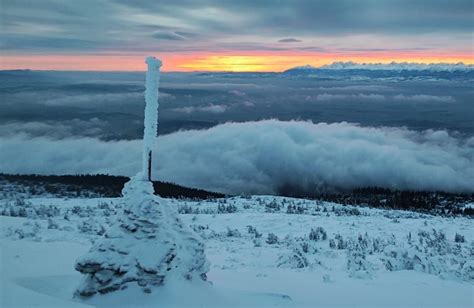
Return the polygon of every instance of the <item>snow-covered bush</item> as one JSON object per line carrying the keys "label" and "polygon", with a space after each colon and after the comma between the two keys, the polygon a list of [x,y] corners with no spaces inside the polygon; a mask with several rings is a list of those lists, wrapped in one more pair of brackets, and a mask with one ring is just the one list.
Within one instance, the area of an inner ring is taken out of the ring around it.
{"label": "snow-covered bush", "polygon": [[227,226],[226,236],[229,237],[241,237],[241,234],[239,230],[237,229],[231,229],[228,227]]}
{"label": "snow-covered bush", "polygon": [[278,265],[279,267],[300,268],[308,267],[310,264],[306,256],[307,252],[304,251],[304,250],[308,251],[307,246],[305,250],[305,244],[298,242],[294,242],[290,247],[290,251],[287,253],[285,253],[279,257],[279,261]]}
{"label": "snow-covered bush", "polygon": [[278,237],[273,233],[269,233],[267,237],[266,242],[267,244],[272,245],[278,243]]}
{"label": "snow-covered bush", "polygon": [[315,241],[326,240],[327,238],[327,234],[323,227],[318,227],[315,229],[312,228],[309,234],[309,240]]}
{"label": "snow-covered bush", "polygon": [[366,260],[366,247],[361,244],[361,241],[352,241],[348,248],[347,253],[347,268],[349,272],[349,276],[351,277],[364,279],[372,277],[373,270],[373,266],[370,262]]}
{"label": "snow-covered bush", "polygon": [[265,211],[269,213],[271,213],[280,211],[280,204],[274,200],[273,200],[270,202],[265,204]]}
{"label": "snow-covered bush", "polygon": [[463,235],[456,233],[455,236],[455,242],[458,243],[464,243],[465,241],[465,239]]}
{"label": "snow-covered bush", "polygon": [[8,235],[15,238],[20,239],[24,239],[26,238],[35,240],[39,240],[39,232],[41,228],[41,225],[37,222],[26,221],[18,228],[12,229],[11,227],[9,230]]}
{"label": "snow-covered bush", "polygon": [[79,232],[87,234],[96,235],[102,236],[105,232],[106,231],[103,225],[98,222],[94,219],[88,219],[90,220],[85,220],[78,224],[77,228]]}
{"label": "snow-covered bush", "polygon": [[237,207],[233,204],[226,205],[224,204],[218,204],[218,212],[219,214],[228,213],[232,213],[237,212]]}
{"label": "snow-covered bush", "polygon": [[333,209],[334,213],[338,216],[357,216],[362,215],[361,211],[358,209],[354,207],[342,207],[334,208],[333,206]]}
{"label": "snow-covered bush", "polygon": [[291,205],[291,204],[287,206],[287,210],[286,213],[289,214],[304,214],[306,210],[307,209],[303,207],[298,205],[299,206]]}
{"label": "snow-covered bush", "polygon": [[185,203],[186,204],[179,204],[178,206],[178,210],[179,214],[200,214],[200,212],[199,208],[194,208],[190,206]]}
{"label": "snow-covered bush", "polygon": [[48,224],[47,228],[50,229],[59,229],[59,225],[58,225],[57,221],[56,221],[51,218],[48,219]]}
{"label": "snow-covered bush", "polygon": [[259,233],[257,229],[254,227],[250,225],[248,225],[247,228],[248,233],[254,235],[255,238],[260,238],[262,235],[262,233]]}
{"label": "snow-covered bush", "polygon": [[401,270],[414,270],[440,276],[444,278],[450,278],[472,281],[474,277],[474,268],[470,262],[474,255],[474,251],[471,247],[463,246],[459,243],[455,244],[451,244],[446,238],[445,234],[441,231],[433,229],[431,232],[423,230],[419,231],[416,239],[408,239],[408,243],[399,243],[388,245],[385,249],[381,259],[385,265],[386,269],[390,271]]}
{"label": "snow-covered bush", "polygon": [[297,268],[302,268],[315,265],[321,265],[321,262],[317,259],[316,255],[319,251],[316,242],[312,241],[307,238],[294,238],[288,235],[284,239],[282,243],[286,244],[289,250],[280,255],[279,260],[278,266],[282,267]]}
{"label": "snow-covered bush", "polygon": [[94,215],[94,209],[89,206],[74,206],[71,211],[71,214],[82,218],[93,217]]}
{"label": "snow-covered bush", "polygon": [[34,209],[35,214],[37,217],[44,218],[48,218],[60,216],[60,210],[58,207],[50,205],[46,206],[44,205],[40,205],[42,206],[36,206]]}
{"label": "snow-covered bush", "polygon": [[331,239],[329,242],[329,247],[333,249],[337,249],[339,250],[346,249],[347,247],[347,243],[340,234],[336,234],[334,239]]}

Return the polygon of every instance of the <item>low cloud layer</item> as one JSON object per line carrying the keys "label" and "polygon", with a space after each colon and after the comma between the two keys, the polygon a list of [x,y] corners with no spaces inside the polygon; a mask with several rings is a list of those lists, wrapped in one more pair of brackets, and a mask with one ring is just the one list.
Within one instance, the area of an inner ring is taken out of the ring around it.
{"label": "low cloud layer", "polygon": [[308,96],[307,100],[314,100],[322,102],[329,101],[353,101],[376,102],[386,102],[393,101],[391,102],[410,103],[455,103],[455,99],[451,96],[438,96],[422,94],[412,95],[406,95],[400,94],[392,96],[389,96],[381,94],[366,94],[362,93],[356,94],[334,94],[322,93],[324,94],[319,94],[314,97]]}
{"label": "low cloud layer", "polygon": [[[331,124],[304,122],[285,122],[274,120],[256,122],[228,123],[205,130],[182,131],[159,137],[154,155],[155,178],[189,186],[230,193],[277,193],[286,187],[311,192],[330,188],[347,189],[364,186],[376,186],[405,189],[420,189],[474,192],[474,137],[462,139],[443,131],[430,130],[419,132],[395,128],[369,128],[346,123]],[[11,173],[67,174],[84,173],[102,173],[132,175],[140,169],[141,140],[106,142],[91,138],[57,139],[38,137],[34,138],[23,136],[0,136],[2,147],[0,154],[0,172]]]}
{"label": "low cloud layer", "polygon": [[228,107],[227,105],[211,104],[203,106],[189,106],[177,108],[173,108],[170,110],[177,112],[181,112],[189,114],[196,112],[202,112],[217,113],[221,113],[225,112]]}

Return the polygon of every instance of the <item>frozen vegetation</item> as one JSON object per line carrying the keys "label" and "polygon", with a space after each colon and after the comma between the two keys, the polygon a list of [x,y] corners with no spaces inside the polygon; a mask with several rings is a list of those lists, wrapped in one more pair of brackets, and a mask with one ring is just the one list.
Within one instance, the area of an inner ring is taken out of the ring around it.
{"label": "frozen vegetation", "polygon": [[[123,211],[114,223],[108,228],[103,237],[96,241],[88,253],[77,260],[75,269],[87,276],[77,291],[79,296],[90,296],[96,293],[106,293],[127,288],[131,282],[136,283],[146,292],[151,292],[150,287],[161,286],[170,275],[176,275],[188,280],[199,279],[206,280],[206,274],[208,266],[204,253],[204,245],[190,229],[181,222],[177,216],[176,208],[170,206],[166,200],[153,195],[154,191],[152,183],[146,180],[140,174],[128,181],[124,188],[122,202]],[[102,233],[105,228],[100,226],[97,233]]]}
{"label": "frozen vegetation", "polygon": [[[2,305],[6,307],[34,304],[47,307],[60,307],[86,304],[101,307],[132,304],[194,307],[198,304],[219,307],[226,306],[261,307],[278,305],[282,307],[349,306],[356,302],[365,307],[401,306],[406,307],[471,307],[474,284],[474,255],[473,220],[466,217],[444,217],[406,211],[374,209],[321,201],[268,196],[233,197],[199,201],[167,199],[151,196],[148,191],[151,187],[131,181],[124,189],[125,198],[36,198],[0,201],[0,232],[2,251],[1,275]],[[72,296],[79,285],[86,292],[105,291],[104,286],[121,287],[129,279],[128,288],[120,291],[96,295],[88,299]],[[132,234],[143,239],[140,253],[132,252],[129,245]],[[174,248],[181,257],[179,264],[162,262]],[[85,280],[73,268],[73,263],[84,272],[100,274]],[[172,272],[167,277],[168,283],[160,284],[155,273]],[[207,271],[202,244],[209,263],[208,282],[202,281],[200,275]],[[166,218],[177,214],[182,224],[169,223]],[[180,241],[172,236],[187,233]],[[199,235],[190,237],[189,228]],[[188,274],[197,278],[188,282]],[[103,247],[98,252],[90,248]],[[152,221],[162,222],[156,226]]]}

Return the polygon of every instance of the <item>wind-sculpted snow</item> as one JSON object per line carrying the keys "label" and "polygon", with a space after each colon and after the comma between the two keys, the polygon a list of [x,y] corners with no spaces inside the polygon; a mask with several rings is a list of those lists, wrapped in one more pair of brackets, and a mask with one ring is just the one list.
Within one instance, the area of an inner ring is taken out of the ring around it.
{"label": "wind-sculpted snow", "polygon": [[204,254],[204,245],[191,230],[180,221],[175,210],[164,200],[153,195],[154,191],[152,183],[142,179],[142,175],[138,174],[125,184],[123,191],[123,212],[101,238],[96,241],[87,254],[78,259],[75,266],[76,270],[85,275],[84,280],[77,290],[79,296],[90,296],[98,292],[102,294],[126,288],[132,283],[136,283],[147,292],[151,292],[151,288],[162,285],[172,276],[190,280],[195,279],[206,279],[208,264]]}
{"label": "wind-sculpted snow", "polygon": [[[159,137],[157,143],[154,175],[156,179],[174,182],[186,186],[231,193],[276,193],[289,189],[311,192],[316,190],[347,189],[364,186],[378,186],[390,188],[456,191],[474,192],[474,139],[461,137],[446,131],[432,131],[416,132],[405,129],[361,127],[350,123],[318,124],[307,122],[268,121],[223,124],[210,129],[183,131]],[[1,137],[2,150],[0,154],[0,172],[12,173],[67,174],[94,173],[106,173],[120,175],[133,175],[140,169],[141,141],[101,141],[90,138],[52,140],[47,138],[29,138],[25,136]]]}

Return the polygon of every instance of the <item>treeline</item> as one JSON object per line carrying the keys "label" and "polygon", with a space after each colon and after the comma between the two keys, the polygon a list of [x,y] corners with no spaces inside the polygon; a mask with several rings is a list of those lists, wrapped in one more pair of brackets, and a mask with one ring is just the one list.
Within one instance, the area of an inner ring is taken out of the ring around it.
{"label": "treeline", "polygon": [[[34,175],[2,174],[0,173],[0,179],[16,186],[24,192],[33,195],[40,195],[46,193],[63,197],[120,197],[123,186],[129,179],[129,177],[105,175],[101,174],[95,175]],[[199,199],[220,198],[226,196],[219,193],[211,192],[199,189],[185,187],[172,183],[157,181],[153,181],[155,193],[166,198],[182,198]]]}

